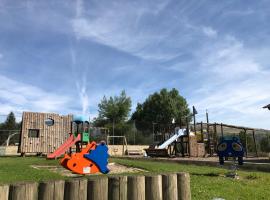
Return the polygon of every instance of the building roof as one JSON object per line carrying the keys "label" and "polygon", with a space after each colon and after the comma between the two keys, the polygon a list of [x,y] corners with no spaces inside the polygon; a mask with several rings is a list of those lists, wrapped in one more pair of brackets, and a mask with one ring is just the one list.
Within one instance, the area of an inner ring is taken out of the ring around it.
{"label": "building roof", "polygon": [[267,105],[262,108],[268,108],[270,111],[270,104]]}

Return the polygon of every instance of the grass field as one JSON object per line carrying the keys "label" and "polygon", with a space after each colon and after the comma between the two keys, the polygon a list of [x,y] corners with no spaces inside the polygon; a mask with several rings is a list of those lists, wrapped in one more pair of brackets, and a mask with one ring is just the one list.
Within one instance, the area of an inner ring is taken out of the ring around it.
{"label": "grass field", "polygon": [[[144,169],[152,173],[173,172],[189,172],[191,176],[191,181],[192,199],[212,199],[216,197],[223,198],[227,200],[244,199],[249,199],[253,200],[258,199],[270,199],[270,173],[239,171],[240,180],[235,180],[223,177],[227,170],[221,168],[213,167],[206,167],[190,165],[186,165],[173,163],[166,163],[166,161],[161,162],[143,161],[129,160],[113,158],[109,161],[125,165]],[[65,179],[68,177],[64,177],[56,173],[51,172],[45,169],[39,170],[32,168],[31,165],[58,165],[58,160],[47,160],[43,158],[33,157],[28,157],[24,158],[18,157],[2,157],[0,160],[0,183],[9,183],[21,181],[36,181],[58,179]]]}

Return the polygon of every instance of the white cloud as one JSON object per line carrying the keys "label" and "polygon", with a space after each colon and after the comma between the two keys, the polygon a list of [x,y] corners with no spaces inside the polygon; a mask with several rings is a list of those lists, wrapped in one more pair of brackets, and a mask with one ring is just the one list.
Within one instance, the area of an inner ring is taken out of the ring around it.
{"label": "white cloud", "polygon": [[201,61],[203,69],[207,71],[213,72],[217,75],[223,78],[233,79],[260,72],[261,67],[254,57],[252,52],[248,51],[242,42],[231,36],[227,36],[216,43],[217,44],[207,46],[205,49],[197,53],[197,55]]}
{"label": "white cloud", "polygon": [[3,54],[0,53],[0,59],[4,58],[3,57]]}
{"label": "white cloud", "polygon": [[197,59],[202,63],[202,67],[199,70],[205,77],[204,81],[197,90],[193,93],[195,97],[191,100],[193,104],[202,109],[209,109],[214,120],[224,122],[241,125],[266,128],[270,128],[269,124],[270,116],[265,118],[265,112],[262,108],[263,105],[269,103],[270,97],[270,85],[268,79],[270,73],[269,69],[264,67],[258,58],[262,59],[260,49],[250,49],[245,46],[244,43],[231,36],[221,39],[215,44],[209,46],[197,53]]}
{"label": "white cloud", "polygon": [[158,15],[160,11],[166,7],[168,1],[161,1],[153,3],[146,2],[139,4],[135,2],[131,3],[123,3],[125,4],[115,3],[111,4],[105,8],[104,7],[93,10],[89,10],[92,16],[91,19],[86,16],[82,15],[71,20],[71,24],[75,35],[77,39],[84,39],[91,40],[116,49],[145,59],[160,60],[168,60],[177,56],[178,56],[179,52],[172,50],[159,48],[160,42],[164,42],[166,38],[170,39],[170,30],[165,28],[159,31],[144,27],[146,26],[150,28],[151,24],[144,24],[141,22],[145,16],[154,15]]}
{"label": "white cloud", "polygon": [[0,75],[0,83],[1,81],[0,90],[0,98],[1,102],[0,111],[1,114],[6,114],[12,110],[16,112],[28,111],[51,112],[63,112],[68,111],[68,103],[70,102],[70,98],[66,96],[45,91],[40,88],[11,79],[4,76]]}
{"label": "white cloud", "polygon": [[217,35],[217,31],[212,28],[213,27],[207,27],[206,26],[202,27],[202,29],[203,33],[209,37],[216,37]]}

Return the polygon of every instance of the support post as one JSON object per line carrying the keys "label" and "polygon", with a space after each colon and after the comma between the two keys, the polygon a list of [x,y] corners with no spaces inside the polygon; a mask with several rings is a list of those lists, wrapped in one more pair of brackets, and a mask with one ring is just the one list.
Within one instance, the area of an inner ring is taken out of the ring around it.
{"label": "support post", "polygon": [[178,200],[191,200],[191,196],[190,183],[190,175],[187,173],[181,172],[183,173],[178,173],[177,176],[177,180],[178,196]]}
{"label": "support post", "polygon": [[178,194],[177,189],[177,175],[175,174],[165,174],[167,175],[162,175],[162,186],[163,200],[173,200],[177,199]]}
{"label": "support post", "polygon": [[248,149],[247,136],[246,131],[247,133],[246,129],[244,129],[245,143],[246,159],[248,156]]}
{"label": "support post", "polygon": [[207,137],[208,141],[208,152],[210,156],[212,156],[211,147],[210,149],[211,144],[211,140],[209,126],[209,119],[208,112],[206,109],[206,115],[207,127],[207,131],[208,139]]}
{"label": "support post", "polygon": [[102,178],[96,179],[90,179],[88,180],[87,191],[88,191],[87,195],[87,199],[90,200],[107,200],[108,198],[108,178],[106,177]]}
{"label": "support post", "polygon": [[143,176],[129,176],[128,179],[128,184],[127,188],[128,198],[130,200],[145,200],[145,177]]}
{"label": "support post", "polygon": [[57,200],[63,200],[64,198],[64,190],[65,182],[62,180],[58,180],[60,181],[51,181],[41,182],[39,185],[39,191],[38,195],[40,200],[48,200],[52,199]]}
{"label": "support post", "polygon": [[34,200],[38,199],[38,184],[36,183],[28,183],[26,184],[15,184],[10,186],[9,199],[10,200],[21,200],[22,198],[25,199],[30,200]]}
{"label": "support post", "polygon": [[127,177],[125,176],[121,176],[119,177],[109,177],[108,180],[108,200],[127,200]]}
{"label": "support post", "polygon": [[223,128],[223,124],[221,122],[221,134],[222,138],[224,135]]}
{"label": "support post", "polygon": [[201,132],[201,139],[203,143],[204,141],[203,128],[203,124],[202,120],[200,124]]}
{"label": "support post", "polygon": [[160,175],[154,175],[150,176],[146,176],[145,179],[145,196],[146,200],[162,200],[162,176]]}
{"label": "support post", "polygon": [[253,128],[253,132],[252,130],[254,144],[255,145],[256,157],[258,157],[258,154],[256,141],[255,134],[255,130]]}
{"label": "support post", "polygon": [[9,192],[9,185],[0,185],[0,200],[8,200]]}
{"label": "support post", "polygon": [[70,179],[72,180],[67,180],[65,183],[65,189],[64,196],[64,200],[82,199],[86,199],[87,197],[87,179]]}

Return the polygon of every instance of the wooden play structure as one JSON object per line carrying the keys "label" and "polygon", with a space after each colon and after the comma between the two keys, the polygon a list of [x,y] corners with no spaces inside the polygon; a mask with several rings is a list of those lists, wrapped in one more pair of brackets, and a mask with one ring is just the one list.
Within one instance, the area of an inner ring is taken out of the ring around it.
{"label": "wooden play structure", "polygon": [[27,154],[27,153],[31,154],[35,153],[36,154],[46,154],[52,152],[65,142],[69,136],[71,128],[71,123],[73,116],[71,115],[62,116],[58,114],[52,113],[25,112],[23,112],[22,119],[22,126],[19,147],[18,151],[23,155]]}
{"label": "wooden play structure", "polygon": [[[161,148],[161,145],[167,141],[172,137],[174,137],[173,128],[177,126],[177,125],[170,125],[167,129],[154,134],[155,142],[151,145],[146,150],[150,156],[155,157],[160,157],[158,156],[167,157],[182,157],[186,156],[190,157],[194,157],[217,156],[217,147],[219,140],[225,136],[230,136],[239,137],[245,149],[245,157],[258,157],[257,143],[255,135],[255,129],[247,127],[231,125],[227,124],[219,123],[205,123],[201,122],[199,123],[192,123],[194,124],[186,123],[185,127],[181,124],[178,125],[181,129],[186,130],[186,134],[180,136],[175,138],[166,148]],[[250,151],[251,147],[254,150]]]}

